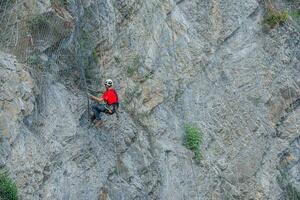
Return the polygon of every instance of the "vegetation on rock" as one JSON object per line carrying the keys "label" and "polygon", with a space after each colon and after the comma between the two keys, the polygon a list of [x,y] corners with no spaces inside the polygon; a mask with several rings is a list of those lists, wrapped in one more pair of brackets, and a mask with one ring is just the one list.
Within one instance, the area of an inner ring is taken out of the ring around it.
{"label": "vegetation on rock", "polygon": [[290,11],[289,15],[293,18],[291,19],[298,20],[300,19],[300,10],[292,10],[293,11]]}
{"label": "vegetation on rock", "polygon": [[185,128],[185,132],[184,145],[189,149],[194,152],[195,157],[196,161],[200,161],[202,157],[200,149],[200,145],[202,144],[202,134],[200,130],[196,127],[192,125],[186,125]]}
{"label": "vegetation on rock", "polygon": [[27,21],[27,25],[29,29],[33,32],[38,32],[42,29],[45,29],[48,25],[47,18],[45,16],[41,15],[38,15],[34,16],[30,19]]}
{"label": "vegetation on rock", "polygon": [[271,28],[274,28],[275,26],[284,24],[287,21],[288,17],[288,12],[284,11],[280,11],[269,9],[265,15],[264,18],[263,22]]}
{"label": "vegetation on rock", "polygon": [[7,173],[1,172],[0,173],[0,199],[7,200],[18,200],[17,189],[16,184],[8,177]]}

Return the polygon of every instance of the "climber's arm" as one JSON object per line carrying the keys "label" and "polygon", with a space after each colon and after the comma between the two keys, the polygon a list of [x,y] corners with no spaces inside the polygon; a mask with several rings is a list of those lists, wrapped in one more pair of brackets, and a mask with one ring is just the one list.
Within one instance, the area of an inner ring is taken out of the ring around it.
{"label": "climber's arm", "polygon": [[94,101],[99,102],[99,103],[103,101],[103,98],[101,97],[98,98],[98,97],[91,95],[89,95],[90,99],[92,99]]}

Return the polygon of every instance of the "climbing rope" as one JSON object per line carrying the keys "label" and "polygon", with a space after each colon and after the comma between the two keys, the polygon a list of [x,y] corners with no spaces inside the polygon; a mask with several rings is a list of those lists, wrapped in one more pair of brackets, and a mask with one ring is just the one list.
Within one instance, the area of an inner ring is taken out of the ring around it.
{"label": "climbing rope", "polygon": [[87,99],[87,108],[88,116],[89,120],[91,118],[90,109],[90,102],[89,98],[87,82],[84,68],[82,52],[82,47],[80,43],[79,44],[80,38],[80,36],[79,35],[82,21],[83,13],[84,15],[82,7],[80,5],[82,4],[81,0],[77,0],[77,5],[76,9],[78,14],[77,21],[77,25],[75,28],[75,37],[77,40],[75,51],[75,54],[79,56],[77,56],[78,60],[78,65],[80,76],[81,86],[83,86],[85,95]]}

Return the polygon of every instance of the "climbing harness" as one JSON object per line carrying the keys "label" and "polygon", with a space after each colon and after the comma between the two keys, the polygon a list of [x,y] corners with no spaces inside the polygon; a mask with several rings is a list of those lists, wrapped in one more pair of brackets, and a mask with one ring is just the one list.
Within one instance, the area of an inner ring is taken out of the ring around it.
{"label": "climbing harness", "polygon": [[119,103],[115,103],[111,105],[107,105],[106,103],[105,107],[107,110],[109,115],[110,114],[118,113],[119,105]]}

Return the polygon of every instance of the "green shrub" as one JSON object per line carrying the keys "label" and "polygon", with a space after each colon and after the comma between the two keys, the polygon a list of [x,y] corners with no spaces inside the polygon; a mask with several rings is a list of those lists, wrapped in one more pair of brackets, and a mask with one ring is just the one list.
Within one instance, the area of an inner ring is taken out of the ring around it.
{"label": "green shrub", "polygon": [[2,172],[0,172],[0,199],[3,200],[18,200],[17,189],[16,184],[10,179],[6,173]]}
{"label": "green shrub", "polygon": [[264,24],[268,25],[270,28],[274,28],[275,26],[280,25],[284,23],[288,20],[288,12],[284,11],[268,10],[264,17],[264,21],[263,19]]}
{"label": "green shrub", "polygon": [[300,18],[300,10],[294,10],[289,13],[292,18],[292,19],[297,20],[299,20]]}
{"label": "green shrub", "polygon": [[41,15],[37,15],[35,16],[34,16],[30,19],[27,21],[27,25],[30,30],[34,32],[39,32],[40,30],[44,30],[49,26],[46,16]]}
{"label": "green shrub", "polygon": [[186,125],[185,128],[185,132],[184,145],[189,149],[194,152],[195,158],[199,162],[202,157],[200,150],[200,146],[202,143],[202,134],[200,130],[194,126],[190,125]]}

